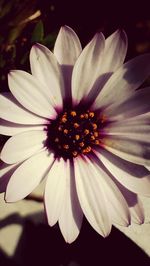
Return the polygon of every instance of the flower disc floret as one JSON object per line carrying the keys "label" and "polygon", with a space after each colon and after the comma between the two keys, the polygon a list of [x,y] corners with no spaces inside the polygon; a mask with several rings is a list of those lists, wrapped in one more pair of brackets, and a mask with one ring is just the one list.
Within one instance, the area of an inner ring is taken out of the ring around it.
{"label": "flower disc floret", "polygon": [[[47,127],[47,140],[46,145],[49,149],[53,149],[56,157],[62,157],[65,159],[75,157],[82,154],[86,155],[86,154],[90,153],[95,145],[99,145],[100,141],[100,131],[102,127],[102,122],[98,119],[96,114],[92,111],[88,111],[84,112],[85,111],[72,110],[68,110],[70,111],[65,111],[59,114],[56,119],[51,121],[51,122]],[[53,134],[50,133],[53,132]]]}

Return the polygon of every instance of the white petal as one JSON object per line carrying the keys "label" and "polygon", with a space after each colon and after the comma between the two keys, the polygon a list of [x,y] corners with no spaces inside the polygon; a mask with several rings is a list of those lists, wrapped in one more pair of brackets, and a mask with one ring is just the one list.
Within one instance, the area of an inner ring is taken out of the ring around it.
{"label": "white petal", "polygon": [[62,71],[65,85],[64,98],[68,104],[69,101],[70,103],[72,98],[71,91],[71,83],[72,73],[73,67],[82,50],[80,42],[76,34],[70,27],[66,26],[63,27],[62,26],[57,37],[54,48],[54,53],[57,59],[61,66]]}
{"label": "white petal", "polygon": [[150,111],[150,87],[147,87],[136,91],[132,93],[131,94],[130,96],[123,100],[123,102],[119,103],[117,102],[109,107],[105,109],[105,115],[110,119],[114,120],[118,120],[122,121],[122,120],[127,118],[131,118],[135,116],[141,115]]}
{"label": "white petal", "polygon": [[145,166],[149,171],[150,171],[150,166]]}
{"label": "white petal", "polygon": [[[150,125],[150,112],[149,112],[133,117],[129,117],[124,120],[126,124],[127,122],[128,124],[131,123],[134,125],[140,124],[143,125]],[[122,122],[120,121],[116,121],[116,124]],[[113,122],[114,124],[114,121]]]}
{"label": "white petal", "polygon": [[62,107],[64,90],[64,86],[62,74],[61,69],[54,54],[47,48],[44,46],[40,44],[35,44],[32,48],[30,54],[30,62],[32,74],[34,77],[47,87],[47,89],[49,96],[53,101],[57,107]]}
{"label": "white petal", "polygon": [[139,198],[137,202],[134,206],[130,207],[131,217],[132,222],[138,224],[143,224],[145,219],[144,211],[142,203],[140,199]]}
{"label": "white petal", "polygon": [[54,109],[54,103],[52,102],[51,95],[48,88],[41,83],[34,77],[28,73],[24,71],[18,70],[14,70],[9,73],[8,78],[9,87],[12,93],[17,100],[26,108],[32,112],[40,116],[47,118],[53,118],[56,116],[56,112]]}
{"label": "white petal", "polygon": [[1,161],[0,164],[0,178],[1,178],[11,171],[17,166],[19,165],[17,164],[9,165]]}
{"label": "white petal", "polygon": [[66,182],[65,188],[65,192],[61,211],[59,219],[59,225],[62,233],[66,242],[68,243],[72,243],[77,237],[80,231],[81,226],[82,222],[83,214],[79,203],[77,194],[76,189],[75,179],[73,165],[72,166],[68,160],[66,163],[66,178],[65,182]]}
{"label": "white petal", "polygon": [[75,166],[75,175],[77,190],[78,195],[80,204],[84,214],[87,219],[93,228],[100,234],[105,237],[108,236],[111,230],[111,224],[110,219],[106,205],[107,201],[101,185],[101,181],[100,183],[99,178],[96,171],[96,175],[95,173],[87,161],[86,163],[82,158],[78,158],[74,160]]}
{"label": "white petal", "polygon": [[36,131],[28,131],[15,135],[8,139],[8,140],[5,144],[1,152],[1,159],[5,162],[9,164],[12,164],[17,163],[26,159],[33,155],[37,152],[44,147],[44,141],[46,140],[47,136],[46,132],[44,131],[38,131],[34,130]]}
{"label": "white petal", "polygon": [[150,55],[148,54],[144,54],[146,55],[141,55],[129,61],[120,67],[111,77],[100,92],[93,105],[93,108],[98,109],[109,105],[112,104],[117,101],[118,102],[123,100],[130,95],[130,93],[138,88],[148,76],[150,72]]}
{"label": "white petal", "polygon": [[6,191],[6,188],[11,176],[15,170],[16,170],[19,165],[19,164],[8,165],[4,163],[0,162],[0,193],[2,193]]}
{"label": "white petal", "polygon": [[45,119],[41,118],[30,112],[21,105],[16,100],[10,93],[4,93],[0,95],[0,117],[8,121],[21,124],[35,125],[36,124],[43,124],[45,123]]}
{"label": "white petal", "polygon": [[99,181],[103,190],[105,194],[107,203],[106,202],[106,207],[109,213],[110,218],[111,216],[112,223],[116,223],[121,225],[124,226],[128,226],[130,223],[130,214],[128,206],[126,201],[122,194],[118,188],[113,181],[106,172],[103,166],[100,162],[96,163],[97,162],[93,160],[93,162],[88,161],[90,162],[87,163],[91,164],[91,168],[93,168],[93,174],[95,170],[95,174],[99,177]]}
{"label": "white petal", "polygon": [[26,131],[35,130],[42,130],[40,131],[44,130],[44,126],[40,125],[23,125],[10,122],[0,119],[0,134],[8,136],[12,136]]}
{"label": "white petal", "polygon": [[143,139],[139,139],[137,136],[137,139],[133,139],[133,138],[127,135],[128,136],[114,136],[108,135],[102,139],[101,140],[101,146],[102,146],[107,150],[123,159],[136,164],[145,165],[150,165],[150,145]]}
{"label": "white petal", "polygon": [[80,42],[78,37],[74,31],[69,27],[68,26],[64,26],[63,28],[62,26],[57,37],[54,48],[54,53],[58,61],[61,65],[72,65],[72,67],[75,63],[82,50]]}
{"label": "white petal", "polygon": [[99,93],[113,73],[114,72],[123,64],[126,55],[127,49],[127,37],[125,32],[121,30],[118,30],[115,32],[106,39],[105,44],[105,48],[102,56],[101,61],[97,61],[98,65],[100,63],[100,68],[98,74],[97,81],[95,78],[95,83],[93,87],[91,89],[85,100],[87,105],[87,103],[91,105]]}
{"label": "white petal", "polygon": [[17,168],[17,169],[11,177],[7,187],[6,194],[5,198],[7,202],[14,202],[20,200],[24,198],[34,190],[35,188],[41,181],[45,176],[50,168],[54,160],[53,154],[49,154],[45,151],[43,151],[25,161],[21,166]]}
{"label": "white petal", "polygon": [[73,99],[76,105],[85,95],[89,94],[88,93],[95,84],[93,83],[97,82],[100,73],[102,60],[102,56],[104,51],[104,47],[105,41],[104,36],[100,33],[95,35],[95,36],[92,40],[83,50],[81,54],[76,62],[73,70],[72,79],[72,93]]}
{"label": "white petal", "polygon": [[144,211],[141,200],[139,199],[138,195],[132,192],[123,186],[123,185],[113,178],[113,180],[119,188],[121,192],[126,200],[128,204],[131,215],[131,222],[138,224],[142,224],[143,223],[145,218],[144,215]]}
{"label": "white petal", "polygon": [[130,120],[126,121],[125,120],[108,124],[106,128],[105,129],[105,134],[109,135],[123,138],[123,137],[134,141],[135,140],[140,142],[141,141],[145,142],[146,143],[150,143],[150,138],[147,137],[150,135],[150,125],[142,123],[141,122],[143,121],[138,121],[135,119],[136,120],[128,121]]}
{"label": "white petal", "polygon": [[106,39],[105,44],[105,48],[103,57],[103,61],[102,70],[104,73],[107,72],[113,72],[117,70],[123,63],[126,55],[128,43],[127,37],[126,33],[122,30],[118,30],[115,32]]}
{"label": "white petal", "polygon": [[53,226],[58,220],[60,215],[60,212],[62,207],[63,199],[65,195],[66,178],[66,174],[65,169],[66,171],[65,163],[63,159],[56,159],[48,175],[48,178],[46,182],[45,191],[45,195],[44,197],[46,212],[49,225]]}
{"label": "white petal", "polygon": [[105,150],[101,149],[100,149],[98,154],[97,155],[102,162],[109,171],[115,178],[119,182],[128,189],[135,193],[141,194],[141,195],[145,196],[149,196],[150,194],[150,175],[148,171],[143,166],[131,163],[124,160]]}

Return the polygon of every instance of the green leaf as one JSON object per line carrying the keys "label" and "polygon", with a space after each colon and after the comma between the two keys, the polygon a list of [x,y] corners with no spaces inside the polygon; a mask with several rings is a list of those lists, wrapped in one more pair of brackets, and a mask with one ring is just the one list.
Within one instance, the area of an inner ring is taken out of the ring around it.
{"label": "green leaf", "polygon": [[43,22],[40,20],[36,25],[32,34],[31,41],[31,43],[40,42],[42,42],[44,37],[44,29]]}
{"label": "green leaf", "polygon": [[57,34],[56,36],[56,33],[51,33],[53,34],[49,34],[43,39],[42,44],[46,45],[47,47],[52,48],[54,45],[56,38]]}

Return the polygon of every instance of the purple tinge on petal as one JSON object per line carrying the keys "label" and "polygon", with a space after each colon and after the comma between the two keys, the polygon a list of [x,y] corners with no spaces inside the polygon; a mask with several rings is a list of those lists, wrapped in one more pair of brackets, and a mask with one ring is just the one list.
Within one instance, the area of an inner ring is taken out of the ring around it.
{"label": "purple tinge on petal", "polygon": [[134,92],[132,91],[129,96],[122,100],[124,101],[120,102],[117,102],[113,104],[109,107],[104,110],[104,113],[112,120],[117,120],[124,121],[122,120],[128,118],[132,118],[132,117],[144,114],[150,111],[150,87],[146,87],[138,90]]}
{"label": "purple tinge on petal", "polygon": [[135,91],[143,82],[149,75],[150,71],[150,54],[144,54],[146,55],[141,55],[129,61],[123,65],[113,74],[100,92],[92,106],[95,110],[96,109],[107,107],[117,102],[117,103],[121,102],[125,99],[131,95],[131,91]]}

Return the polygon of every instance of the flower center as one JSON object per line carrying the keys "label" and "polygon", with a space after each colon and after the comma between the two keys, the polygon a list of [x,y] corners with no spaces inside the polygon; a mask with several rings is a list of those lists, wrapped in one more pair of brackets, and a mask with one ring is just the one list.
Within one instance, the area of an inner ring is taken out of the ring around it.
{"label": "flower center", "polygon": [[83,112],[75,110],[69,110],[71,111],[66,111],[59,114],[56,119],[51,121],[51,122],[47,127],[47,137],[46,146],[54,151],[55,156],[66,158],[64,159],[75,157],[82,154],[86,155],[90,153],[93,147],[100,144],[100,139],[99,132],[103,121],[98,120],[96,114],[92,111]]}

